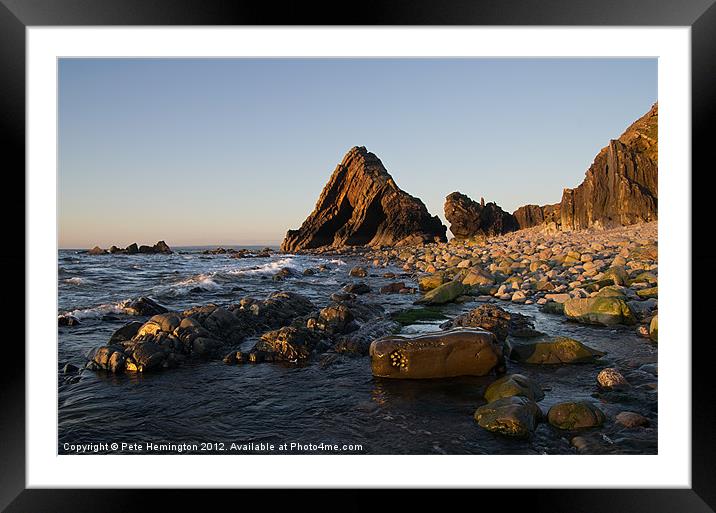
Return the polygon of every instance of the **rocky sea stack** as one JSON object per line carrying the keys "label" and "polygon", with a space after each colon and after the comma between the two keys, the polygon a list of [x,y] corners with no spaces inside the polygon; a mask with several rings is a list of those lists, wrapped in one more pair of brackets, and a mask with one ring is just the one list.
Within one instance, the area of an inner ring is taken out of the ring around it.
{"label": "rocky sea stack", "polygon": [[647,113],[635,122],[617,139],[612,141],[597,154],[581,185],[573,189],[564,189],[561,203],[540,207],[536,205],[527,205],[519,208],[514,214],[522,228],[552,223],[563,231],[579,230],[589,228],[609,228],[657,220],[658,146],[658,102]]}
{"label": "rocky sea stack", "polygon": [[431,242],[446,242],[446,229],[437,216],[431,216],[422,201],[401,190],[396,184],[377,156],[362,147],[353,147],[336,168],[323,190],[313,211],[298,230],[289,230],[281,246],[281,250],[287,252],[321,248],[338,249],[353,246],[403,246]]}
{"label": "rocky sea stack", "polygon": [[494,236],[503,234],[520,229],[514,215],[504,211],[494,202],[485,203],[483,198],[479,204],[461,192],[454,192],[447,196],[444,207],[445,217],[451,225],[450,230],[456,238],[461,239],[477,236]]}

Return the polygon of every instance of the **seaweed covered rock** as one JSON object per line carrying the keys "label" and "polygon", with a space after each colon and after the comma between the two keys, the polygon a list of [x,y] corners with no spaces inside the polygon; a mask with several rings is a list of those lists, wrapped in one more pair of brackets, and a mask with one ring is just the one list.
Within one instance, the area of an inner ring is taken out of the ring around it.
{"label": "seaweed covered rock", "polygon": [[466,375],[481,376],[504,370],[504,361],[501,346],[497,342],[493,334],[481,329],[471,328],[459,328],[451,330],[415,336],[388,336],[375,341],[370,345],[371,366],[373,375],[378,377],[395,378],[442,378]]}
{"label": "seaweed covered rock", "polygon": [[605,415],[601,410],[589,401],[578,401],[574,402],[565,402],[556,404],[549,409],[547,416],[547,420],[553,426],[565,430],[573,430],[601,426],[605,420]]}
{"label": "seaweed covered rock", "polygon": [[634,324],[636,321],[634,314],[622,297],[599,296],[587,298],[572,298],[564,303],[564,314],[571,319],[583,323],[610,326],[618,324]]}
{"label": "seaweed covered rock", "polygon": [[509,374],[498,379],[487,388],[484,395],[485,399],[490,402],[506,397],[518,396],[525,397],[534,401],[539,401],[544,398],[544,393],[540,387],[529,378],[521,374]]}
{"label": "seaweed covered rock", "polygon": [[468,288],[456,279],[447,283],[445,283],[429,291],[420,299],[415,302],[415,304],[436,305],[444,304],[452,302],[460,296],[464,294],[468,291]]}
{"label": "seaweed covered rock", "polygon": [[548,337],[535,342],[527,343],[519,343],[511,344],[509,348],[509,358],[513,360],[533,364],[549,364],[582,363],[592,362],[607,354],[589,347],[576,340],[566,337]]}
{"label": "seaweed covered rock", "polygon": [[501,398],[480,407],[474,412],[474,418],[481,427],[492,432],[510,437],[523,438],[529,437],[534,431],[536,426],[543,416],[542,412],[535,402],[524,396],[510,396]]}

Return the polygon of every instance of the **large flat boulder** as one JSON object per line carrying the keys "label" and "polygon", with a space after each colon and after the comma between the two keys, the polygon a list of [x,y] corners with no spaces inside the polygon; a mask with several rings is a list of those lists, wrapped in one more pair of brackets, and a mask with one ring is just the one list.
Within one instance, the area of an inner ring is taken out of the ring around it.
{"label": "large flat boulder", "polygon": [[493,334],[485,330],[474,328],[460,328],[451,330],[410,337],[406,336],[392,336],[384,337],[373,342],[369,348],[373,376],[389,378],[443,378],[467,375],[480,376],[486,375],[504,368],[504,361],[501,347],[496,340]]}

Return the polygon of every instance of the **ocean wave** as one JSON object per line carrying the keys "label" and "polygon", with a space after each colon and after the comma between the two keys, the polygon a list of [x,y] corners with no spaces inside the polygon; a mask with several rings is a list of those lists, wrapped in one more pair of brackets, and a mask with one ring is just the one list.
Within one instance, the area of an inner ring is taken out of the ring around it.
{"label": "ocean wave", "polygon": [[309,266],[297,261],[297,259],[292,257],[281,258],[281,259],[258,266],[256,266],[245,268],[234,269],[227,271],[228,274],[237,275],[269,274],[273,274],[284,268],[291,268],[298,271],[303,271]]}
{"label": "ocean wave", "polygon": [[87,279],[79,277],[74,277],[63,280],[64,283],[67,283],[73,285],[81,285],[86,283]]}
{"label": "ocean wave", "polygon": [[72,316],[80,320],[85,319],[97,319],[109,314],[126,314],[125,308],[129,301],[129,299],[121,302],[112,304],[111,303],[103,304],[94,307],[84,308],[80,308],[70,311],[65,312],[64,314]]}

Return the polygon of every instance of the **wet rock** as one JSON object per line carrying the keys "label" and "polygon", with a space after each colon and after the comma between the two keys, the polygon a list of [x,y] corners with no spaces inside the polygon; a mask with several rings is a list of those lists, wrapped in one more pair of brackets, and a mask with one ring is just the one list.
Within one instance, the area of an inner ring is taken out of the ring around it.
{"label": "wet rock", "polygon": [[447,329],[455,327],[474,327],[481,328],[494,333],[498,341],[504,342],[509,334],[510,335],[521,338],[529,338],[544,335],[544,334],[534,329],[534,325],[530,318],[518,313],[510,313],[496,305],[486,304],[478,307],[447,322],[440,325],[441,329]]}
{"label": "wet rock", "polygon": [[459,281],[455,280],[441,285],[425,294],[425,296],[417,301],[416,304],[437,305],[449,303],[455,301],[455,299],[467,292],[466,287]]}
{"label": "wet rock", "polygon": [[273,281],[281,281],[287,278],[295,277],[299,276],[297,271],[293,269],[288,267],[284,267],[275,273],[272,277]]}
{"label": "wet rock", "polygon": [[96,256],[97,255],[102,255],[107,254],[107,251],[97,246],[96,246],[86,252],[90,255]]}
{"label": "wet rock", "polygon": [[192,343],[192,353],[197,356],[207,358],[218,357],[224,345],[221,341],[208,337],[200,337],[193,338]]}
{"label": "wet rock", "polygon": [[353,277],[367,277],[368,273],[365,268],[359,266],[355,266],[349,271],[349,275]]}
{"label": "wet rock", "polygon": [[311,268],[308,268],[303,271],[303,276],[311,276],[316,274],[316,272],[315,270]]}
{"label": "wet rock", "polygon": [[480,407],[475,412],[474,417],[480,427],[502,435],[519,438],[529,437],[534,431],[538,422],[542,417],[542,412],[535,402],[526,397],[518,396],[510,396],[501,398]]}
{"label": "wet rock", "polygon": [[65,364],[62,370],[63,374],[68,375],[72,374],[76,374],[80,369],[76,366],[70,363],[66,363],[68,364]]}
{"label": "wet rock", "polygon": [[404,336],[391,336],[378,339],[371,344],[370,351],[372,372],[374,376],[393,378],[436,378],[469,375],[481,376],[504,369],[502,349],[492,334],[484,330],[473,328],[460,328],[447,331],[410,337]]}
{"label": "wet rock", "polygon": [[363,282],[359,282],[357,283],[353,283],[348,285],[344,287],[344,291],[350,294],[355,294],[360,295],[365,294],[371,292],[371,288]]}
{"label": "wet rock", "polygon": [[124,310],[128,315],[145,316],[151,316],[168,312],[167,308],[166,308],[149,298],[145,297],[140,297],[124,306]]}
{"label": "wet rock", "polygon": [[564,314],[564,303],[554,302],[556,301],[551,301],[542,305],[540,309],[542,312],[546,313],[562,315]]}
{"label": "wet rock", "polygon": [[657,342],[658,342],[658,317],[659,316],[655,315],[650,322],[649,327],[649,336],[652,341]]}
{"label": "wet rock", "polygon": [[518,343],[510,344],[509,351],[509,358],[513,360],[534,364],[552,364],[575,363],[585,363],[592,362],[604,355],[605,353],[589,347],[576,340],[566,337],[559,337],[549,337],[533,343]]}
{"label": "wet rock", "polygon": [[657,298],[658,296],[658,287],[649,287],[651,288],[640,289],[642,290],[637,290],[636,294],[641,298],[646,299],[653,298]]}
{"label": "wet rock", "polygon": [[80,324],[80,322],[76,317],[66,314],[62,315],[58,315],[58,326],[75,326]]}
{"label": "wet rock", "polygon": [[605,415],[600,409],[590,402],[586,401],[577,401],[575,402],[565,402],[556,404],[549,409],[547,416],[547,420],[553,426],[565,430],[573,430],[601,426],[605,420]]}
{"label": "wet rock", "polygon": [[618,324],[634,324],[636,320],[634,315],[627,304],[623,299],[616,297],[590,297],[592,298],[570,299],[564,303],[564,312],[567,317],[578,322],[589,324],[594,324],[610,326]]}
{"label": "wet rock", "polygon": [[353,301],[355,300],[357,296],[356,294],[346,293],[335,293],[330,296],[331,301],[338,302],[348,302]]}
{"label": "wet rock", "polygon": [[342,333],[346,332],[353,321],[354,321],[355,317],[350,309],[344,305],[331,305],[321,310],[319,314],[319,326],[325,331],[332,334],[337,333]]}
{"label": "wet rock", "polygon": [[616,415],[615,419],[617,423],[627,428],[633,428],[647,426],[649,425],[649,420],[642,415],[634,412],[627,411],[623,411]]}
{"label": "wet rock", "polygon": [[285,327],[265,333],[261,336],[260,340],[251,351],[261,351],[272,354],[275,360],[292,361],[308,359],[313,349],[317,344],[319,340],[314,331],[304,328],[290,326]]}
{"label": "wet rock", "polygon": [[599,372],[596,379],[599,386],[605,389],[617,388],[622,387],[627,387],[629,384],[622,374],[614,368],[605,368]]}
{"label": "wet rock", "polygon": [[502,377],[491,384],[486,390],[484,396],[489,403],[501,398],[515,396],[522,396],[534,401],[539,401],[544,398],[544,394],[541,388],[529,378],[521,374],[510,374]]}
{"label": "wet rock", "polygon": [[139,330],[143,325],[143,323],[138,321],[131,321],[115,331],[111,336],[108,343],[111,345],[118,344],[124,341],[130,340],[136,336]]}
{"label": "wet rock", "polygon": [[337,353],[345,353],[364,356],[369,354],[370,345],[373,341],[385,336],[394,334],[399,332],[401,328],[401,324],[395,321],[387,319],[378,319],[373,321],[369,321],[360,326],[357,330],[339,337],[333,346],[333,350]]}
{"label": "wet rock", "polygon": [[380,294],[392,294],[399,293],[406,288],[405,282],[395,282],[384,286],[380,288]]}
{"label": "wet rock", "polygon": [[338,248],[352,246],[393,246],[414,245],[426,242],[446,241],[446,229],[437,216],[430,216],[423,202],[402,191],[396,184],[379,159],[363,147],[353,147],[336,168],[323,190],[313,211],[298,230],[289,230],[281,246],[282,251],[289,252],[322,247]]}

